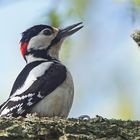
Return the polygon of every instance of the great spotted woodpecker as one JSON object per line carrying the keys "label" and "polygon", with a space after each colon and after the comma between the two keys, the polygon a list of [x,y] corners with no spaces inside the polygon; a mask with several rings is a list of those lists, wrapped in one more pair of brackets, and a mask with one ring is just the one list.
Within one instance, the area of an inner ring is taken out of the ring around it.
{"label": "great spotted woodpecker", "polygon": [[3,103],[0,108],[0,116],[16,117],[21,116],[25,117],[27,113],[35,113],[39,116],[45,116],[52,117],[54,116],[67,117],[69,113],[73,101],[74,89],[73,81],[70,73],[66,67],[60,62],[59,57],[59,51],[61,47],[62,42],[66,37],[71,35],[79,30],[83,27],[81,22],[70,26],[64,29],[57,28],[46,25],[37,25],[32,27],[28,29],[22,33],[22,38],[20,42],[21,44],[21,52],[27,64],[24,68],[20,73],[15,81],[9,97],[6,102]]}

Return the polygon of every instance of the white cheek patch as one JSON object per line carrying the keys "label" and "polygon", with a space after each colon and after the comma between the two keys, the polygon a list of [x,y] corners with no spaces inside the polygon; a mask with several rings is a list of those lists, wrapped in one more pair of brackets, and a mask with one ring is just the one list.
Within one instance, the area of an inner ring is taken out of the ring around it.
{"label": "white cheek patch", "polygon": [[44,62],[40,64],[36,67],[31,70],[26,80],[25,81],[23,86],[15,91],[16,92],[12,95],[10,97],[11,100],[15,100],[15,101],[20,99],[17,97],[13,98],[14,96],[19,95],[20,95],[24,92],[30,87],[31,87],[31,86],[37,79],[37,78],[42,76],[45,72],[51,65],[53,62]]}
{"label": "white cheek patch", "polygon": [[46,35],[39,34],[39,35],[32,37],[28,45],[28,49],[36,49],[36,50],[40,49],[41,50],[47,48],[50,44],[54,37],[52,36],[48,37],[50,36],[44,36]]}

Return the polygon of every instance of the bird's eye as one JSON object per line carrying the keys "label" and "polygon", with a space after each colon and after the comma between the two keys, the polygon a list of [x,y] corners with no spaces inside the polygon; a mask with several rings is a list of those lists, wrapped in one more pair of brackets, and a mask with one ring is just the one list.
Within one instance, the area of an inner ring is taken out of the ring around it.
{"label": "bird's eye", "polygon": [[48,36],[52,34],[52,31],[48,29],[47,29],[43,31],[43,34]]}

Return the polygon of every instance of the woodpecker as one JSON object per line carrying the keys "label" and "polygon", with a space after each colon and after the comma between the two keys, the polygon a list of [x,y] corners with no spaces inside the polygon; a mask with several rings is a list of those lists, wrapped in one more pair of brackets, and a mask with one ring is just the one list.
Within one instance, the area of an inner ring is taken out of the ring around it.
{"label": "woodpecker", "polygon": [[59,59],[59,51],[63,42],[65,38],[73,34],[79,30],[83,27],[82,22],[75,24],[63,29],[57,28],[47,25],[36,25],[28,29],[22,33],[22,37],[20,41],[20,48],[22,55],[26,62],[26,65],[20,73],[15,81],[12,89],[8,99],[0,106],[0,116],[15,117],[21,116],[25,117],[29,113],[35,113],[39,116],[44,116],[51,117],[56,116],[63,117],[67,117],[71,108],[73,100],[74,92],[74,86],[71,74],[64,64],[63,65]]}

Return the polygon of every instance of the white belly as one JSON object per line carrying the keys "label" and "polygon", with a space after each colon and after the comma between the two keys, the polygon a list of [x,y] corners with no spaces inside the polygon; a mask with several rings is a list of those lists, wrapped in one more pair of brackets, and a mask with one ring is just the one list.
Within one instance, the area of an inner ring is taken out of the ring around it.
{"label": "white belly", "polygon": [[71,108],[73,100],[74,91],[74,87],[72,78],[70,73],[68,72],[67,71],[67,76],[65,81],[57,88],[51,93],[43,99],[32,108],[31,113],[35,113],[35,112],[40,116],[45,116],[52,117],[54,116],[67,117]]}

